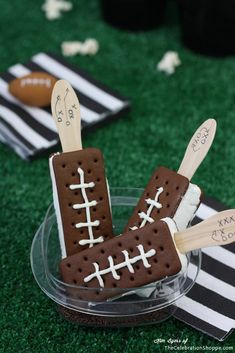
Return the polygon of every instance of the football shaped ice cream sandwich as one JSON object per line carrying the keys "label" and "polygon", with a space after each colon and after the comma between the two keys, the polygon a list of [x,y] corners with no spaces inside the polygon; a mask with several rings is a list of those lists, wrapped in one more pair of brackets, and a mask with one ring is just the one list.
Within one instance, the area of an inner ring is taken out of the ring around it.
{"label": "football shaped ice cream sandwich", "polygon": [[57,219],[62,258],[71,255],[87,248],[91,248],[109,238],[112,237],[112,225],[109,192],[105,173],[103,155],[97,148],[90,148],[82,149],[81,143],[79,103],[75,94],[71,86],[65,80],[60,80],[55,84],[52,96],[52,112],[58,128],[63,151],[63,153],[57,153],[52,155],[49,160],[50,171],[52,183],[54,204]]}
{"label": "football shaped ice cream sandwich", "polygon": [[235,215],[235,209],[221,212],[204,221],[197,225],[182,231],[178,232],[175,222],[170,218],[166,218],[152,223],[144,227],[111,239],[95,247],[69,257],[61,261],[60,268],[63,281],[68,284],[68,294],[77,298],[98,301],[118,296],[125,292],[138,288],[174,275],[186,269],[187,265],[187,259],[184,253],[203,247],[219,245],[225,245],[235,241],[235,224],[233,220]]}
{"label": "football shaped ice cream sandwich", "polygon": [[216,121],[213,119],[207,119],[197,130],[191,139],[178,172],[162,167],[157,168],[153,174],[138,203],[134,210],[133,214],[126,225],[125,231],[133,230],[144,227],[148,224],[166,217],[173,218],[179,230],[185,229],[193,217],[200,204],[202,193],[201,189],[196,185],[191,183],[190,181],[195,172],[207,154],[214,139],[216,128]]}

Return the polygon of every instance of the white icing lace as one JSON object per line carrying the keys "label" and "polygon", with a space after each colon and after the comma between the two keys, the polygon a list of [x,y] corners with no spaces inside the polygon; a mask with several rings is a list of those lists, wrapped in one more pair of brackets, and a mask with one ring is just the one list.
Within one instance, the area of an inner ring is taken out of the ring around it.
{"label": "white icing lace", "polygon": [[97,201],[95,200],[89,201],[86,193],[86,189],[88,188],[92,188],[95,186],[95,182],[85,183],[84,178],[84,171],[80,168],[78,168],[78,172],[80,176],[80,184],[72,184],[68,187],[72,190],[80,189],[84,200],[84,203],[78,204],[74,204],[72,205],[73,209],[80,209],[85,208],[86,210],[86,216],[87,222],[83,222],[77,223],[76,222],[75,227],[79,229],[80,228],[87,227],[88,229],[89,239],[84,239],[79,241],[80,246],[81,245],[85,245],[89,244],[89,247],[93,247],[94,244],[103,242],[104,240],[103,235],[98,238],[94,239],[93,231],[92,227],[94,227],[99,226],[100,222],[99,220],[91,221],[90,207],[97,205]]}
{"label": "white icing lace", "polygon": [[114,265],[114,261],[112,256],[108,256],[109,265],[111,265],[107,268],[102,270],[99,269],[99,264],[95,262],[93,263],[95,270],[95,271],[86,277],[84,278],[84,282],[88,282],[92,280],[93,278],[97,278],[98,282],[101,287],[104,287],[104,282],[102,276],[108,273],[112,273],[113,278],[119,281],[120,277],[120,276],[116,271],[122,268],[127,267],[129,271],[129,272],[134,273],[134,269],[132,265],[133,264],[140,260],[142,260],[144,267],[148,268],[152,266],[148,263],[148,258],[155,255],[157,250],[153,249],[152,249],[145,253],[144,249],[142,245],[137,245],[140,255],[138,255],[132,258],[129,258],[129,253],[125,250],[121,251],[124,255],[125,259],[126,260],[118,264]]}
{"label": "white icing lace", "polygon": [[[161,187],[157,189],[157,191],[154,200],[149,198],[145,200],[148,205],[150,205],[147,210],[147,213],[143,212],[138,213],[139,217],[142,219],[143,219],[140,226],[138,227],[140,228],[146,225],[147,222],[152,223],[154,222],[154,219],[150,216],[153,209],[155,207],[158,209],[162,208],[162,204],[158,202],[159,197],[160,195],[163,191],[163,187]],[[138,229],[137,225],[132,227],[130,227],[130,230],[134,230]]]}

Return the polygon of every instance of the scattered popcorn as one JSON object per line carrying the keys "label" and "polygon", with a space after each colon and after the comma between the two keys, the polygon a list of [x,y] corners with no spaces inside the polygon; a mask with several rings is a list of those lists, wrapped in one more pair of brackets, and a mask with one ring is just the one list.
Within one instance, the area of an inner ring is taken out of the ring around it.
{"label": "scattered popcorn", "polygon": [[42,10],[45,11],[46,18],[49,20],[53,20],[57,19],[61,17],[61,12],[63,11],[67,11],[71,10],[73,5],[72,4],[71,2],[63,0],[46,0],[42,7]]}
{"label": "scattered popcorn", "polygon": [[63,42],[61,45],[62,52],[64,56],[73,56],[77,54],[84,55],[94,55],[98,52],[99,48],[99,44],[97,40],[95,39],[89,38],[85,40],[85,42],[74,41],[70,42]]}
{"label": "scattered popcorn", "polygon": [[157,65],[157,69],[158,71],[162,71],[169,75],[173,74],[175,72],[175,68],[181,64],[181,62],[179,58],[178,53],[173,51],[170,51],[166,52],[161,60]]}

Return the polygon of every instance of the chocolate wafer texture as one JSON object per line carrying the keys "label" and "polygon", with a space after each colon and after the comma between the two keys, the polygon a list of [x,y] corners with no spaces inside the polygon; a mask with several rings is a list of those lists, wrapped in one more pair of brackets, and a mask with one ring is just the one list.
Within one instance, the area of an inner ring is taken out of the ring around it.
{"label": "chocolate wafer texture", "polygon": [[137,205],[134,210],[134,211],[125,228],[125,232],[144,226],[154,221],[157,221],[166,217],[173,217],[179,205],[189,186],[189,180],[185,177],[171,170],[164,167],[160,167],[155,170]]}
{"label": "chocolate wafer texture", "polygon": [[54,194],[54,201],[59,229],[60,240],[62,251],[62,258],[73,254],[102,242],[112,236],[112,225],[110,205],[105,173],[102,153],[97,149],[93,148],[86,148],[88,149],[54,155],[50,159],[50,165]]}
{"label": "chocolate wafer texture", "polygon": [[[72,286],[68,290],[68,295],[74,296],[81,299],[98,301],[117,296],[127,288],[140,287],[177,273],[181,270],[181,262],[178,256],[168,225],[163,221],[159,221],[142,228],[111,239],[90,249],[88,249],[62,260],[60,264],[60,270],[63,281]],[[90,290],[82,290],[79,286],[85,287]]]}

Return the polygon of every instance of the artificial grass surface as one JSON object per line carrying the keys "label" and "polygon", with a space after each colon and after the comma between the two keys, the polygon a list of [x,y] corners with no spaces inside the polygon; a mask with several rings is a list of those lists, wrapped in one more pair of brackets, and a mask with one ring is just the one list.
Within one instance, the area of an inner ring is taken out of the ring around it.
{"label": "artificial grass surface", "polygon": [[[219,199],[231,207],[235,207],[235,188],[234,177],[235,143],[234,139],[235,125],[235,57],[224,59],[215,59],[198,56],[181,46],[179,29],[174,13],[173,4],[170,18],[167,24],[160,28],[146,33],[127,33],[110,27],[102,21],[97,0],[73,0],[74,10],[64,14],[61,19],[51,22],[47,21],[41,9],[42,1],[19,0],[6,1],[0,0],[0,24],[1,28],[0,47],[0,70],[4,71],[9,66],[17,62],[25,62],[34,54],[41,51],[51,51],[60,54],[60,43],[65,40],[84,40],[87,36],[99,39],[101,50],[95,57],[75,57],[68,60],[87,70],[97,78],[131,98],[133,105],[131,113],[124,118],[84,137],[84,145],[101,148],[105,156],[107,173],[111,186],[125,186],[144,187],[155,166],[164,165],[177,171],[191,135],[203,120],[209,117],[215,117],[218,122],[218,130],[215,142],[207,158],[192,180],[202,186],[206,193]],[[188,345],[218,347],[235,346],[235,338],[234,334],[227,339],[225,343],[220,343],[196,331],[174,319],[161,324],[140,328],[118,329],[101,329],[78,327],[64,321],[57,312],[54,304],[42,293],[34,280],[30,267],[29,256],[32,239],[52,199],[51,187],[48,169],[48,159],[44,157],[30,164],[23,161],[5,146],[0,145],[1,166],[0,171],[1,233],[1,327],[0,352],[66,352],[82,352],[101,353],[110,351],[115,352],[165,352],[164,344],[155,344],[154,339],[160,338],[167,339],[171,338],[188,339]],[[171,78],[155,71],[155,65],[168,49],[178,51],[183,64]]]}

